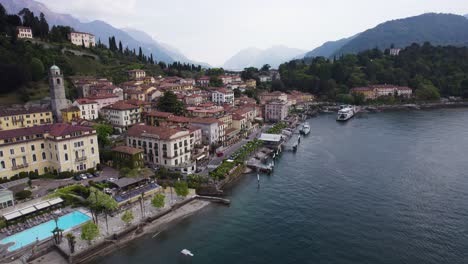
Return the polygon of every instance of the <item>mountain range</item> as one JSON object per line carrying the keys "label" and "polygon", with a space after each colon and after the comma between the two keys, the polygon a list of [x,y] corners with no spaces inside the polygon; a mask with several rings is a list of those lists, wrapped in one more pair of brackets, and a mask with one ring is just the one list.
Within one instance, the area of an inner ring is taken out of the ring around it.
{"label": "mountain range", "polygon": [[225,62],[223,66],[224,69],[235,70],[241,70],[247,67],[255,67],[259,68],[268,63],[272,68],[276,68],[282,63],[291,59],[304,56],[305,52],[304,50],[297,49],[279,45],[264,50],[256,48],[249,48],[241,50],[232,57]]}
{"label": "mountain range", "polygon": [[428,13],[422,15],[385,22],[373,28],[357,34],[351,37],[335,41],[327,42],[321,46],[307,53],[305,57],[313,57],[320,56],[329,57],[349,53],[355,53],[376,47],[380,49],[389,48],[392,44],[396,47],[403,48],[414,43],[420,43],[429,42],[435,45],[446,45],[463,46],[468,45],[468,15],[465,17],[459,15]]}
{"label": "mountain range", "polygon": [[117,41],[121,41],[124,47],[127,46],[131,49],[137,49],[141,46],[144,53],[148,55],[152,53],[156,61],[162,61],[169,63],[176,61],[187,63],[199,64],[203,66],[209,66],[208,64],[193,61],[184,56],[181,52],[173,48],[166,44],[161,43],[155,40],[144,32],[131,29],[118,29],[103,21],[97,20],[87,22],[83,22],[71,15],[55,13],[49,9],[43,4],[33,0],[0,0],[0,4],[4,6],[8,13],[12,13],[16,14],[24,8],[28,8],[37,15],[42,12],[45,16],[50,26],[55,25],[61,25],[73,27],[75,30],[92,33],[106,45],[109,37],[114,36]]}

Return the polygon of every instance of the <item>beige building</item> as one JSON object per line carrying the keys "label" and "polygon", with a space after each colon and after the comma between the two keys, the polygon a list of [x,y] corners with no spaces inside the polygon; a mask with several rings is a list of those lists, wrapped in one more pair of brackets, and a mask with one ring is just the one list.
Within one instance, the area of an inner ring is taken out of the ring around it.
{"label": "beige building", "polygon": [[94,47],[96,43],[95,38],[96,37],[92,34],[83,32],[70,32],[68,35],[68,39],[70,40],[72,44],[80,46],[84,45],[86,48],[93,47]]}
{"label": "beige building", "polygon": [[146,76],[146,72],[144,70],[138,69],[134,69],[136,70],[132,70],[128,71],[129,78],[133,80],[139,79],[141,78],[145,78]]}
{"label": "beige building", "polygon": [[32,171],[41,174],[48,172],[81,171],[96,167],[99,162],[99,152],[96,131],[92,128],[60,123],[57,124],[38,126],[5,131],[0,131],[0,178],[8,179],[22,172],[28,172]]}
{"label": "beige building", "polygon": [[144,125],[135,125],[128,130],[127,135],[127,146],[144,150],[144,157],[145,161],[168,168],[172,168],[188,174],[193,173],[196,169],[196,164],[192,160],[192,152],[194,145],[194,139],[195,135],[189,130],[185,129],[180,129],[165,127],[159,127]]}
{"label": "beige building", "polygon": [[276,92],[268,93],[263,93],[259,95],[260,104],[265,104],[270,101],[273,100],[277,100],[288,101],[288,98],[286,94],[278,91],[274,91]]}
{"label": "beige building", "polygon": [[30,27],[25,27],[19,26],[15,29],[17,29],[17,38],[20,39],[32,39],[33,37],[32,31]]}
{"label": "beige building", "polygon": [[41,108],[31,108],[27,109],[24,108],[20,109],[12,109],[0,110],[0,130],[9,130],[14,129],[23,128],[53,123],[53,116],[51,111],[47,109]]}

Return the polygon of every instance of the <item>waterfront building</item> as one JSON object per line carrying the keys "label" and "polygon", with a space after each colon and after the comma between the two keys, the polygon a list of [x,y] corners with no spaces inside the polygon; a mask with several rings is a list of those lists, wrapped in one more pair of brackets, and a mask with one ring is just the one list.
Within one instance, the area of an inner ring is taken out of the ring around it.
{"label": "waterfront building", "polygon": [[144,125],[135,125],[128,130],[126,142],[128,147],[143,149],[143,154],[144,160],[150,163],[168,168],[177,170],[189,174],[195,172],[196,168],[196,164],[192,160],[192,152],[194,145],[194,135],[191,131],[187,129],[163,127],[159,127]]}
{"label": "waterfront building", "polygon": [[276,92],[267,93],[263,93],[259,95],[260,104],[265,104],[270,101],[273,100],[279,100],[287,102],[288,100],[287,94],[283,93],[279,91],[274,91]]}
{"label": "waterfront building", "polygon": [[135,80],[143,78],[147,77],[146,76],[146,72],[143,70],[139,69],[136,69],[128,71],[128,75],[131,80]]}
{"label": "waterfront building", "polygon": [[218,106],[211,103],[207,104],[202,104],[195,107],[187,107],[186,109],[189,115],[195,117],[218,117],[224,114],[225,111],[223,106]]}
{"label": "waterfront building", "polygon": [[74,101],[73,105],[79,108],[81,118],[87,120],[94,120],[98,118],[98,112],[99,106],[97,101],[91,100],[87,98],[81,98]]}
{"label": "waterfront building", "polygon": [[231,90],[224,88],[220,88],[212,92],[212,102],[218,104],[228,104],[233,105],[234,103],[234,92]]}
{"label": "waterfront building", "polygon": [[16,26],[16,30],[17,38],[20,39],[33,39],[32,29],[29,27],[18,26],[17,28]]}
{"label": "waterfront building", "polygon": [[84,32],[70,32],[68,35],[68,39],[70,40],[72,44],[80,46],[83,46],[87,48],[94,47],[96,44],[95,37],[93,34]]}
{"label": "waterfront building", "polygon": [[8,130],[29,127],[40,125],[49,124],[53,124],[53,116],[52,112],[48,109],[44,108],[39,108],[34,108],[7,109],[0,110],[0,130]]}
{"label": "waterfront building", "polygon": [[67,108],[69,105],[68,101],[66,98],[63,75],[62,75],[58,66],[54,65],[49,69],[49,81],[51,101],[52,111],[55,119],[59,122],[61,122],[61,114],[60,110]]}
{"label": "waterfront building", "polygon": [[104,119],[105,119],[115,128],[122,132],[123,131],[128,129],[128,127],[141,122],[141,111],[140,107],[132,104],[127,103],[124,101],[120,101],[110,105],[106,106],[101,109],[101,113]]}
{"label": "waterfront building", "polygon": [[73,120],[81,118],[80,117],[80,109],[76,106],[72,106],[61,110],[62,118],[62,122],[67,123],[71,123]]}
{"label": "waterfront building", "polygon": [[394,95],[400,96],[406,98],[410,98],[412,95],[412,89],[408,87],[397,86],[395,85],[389,85],[386,84],[382,85],[372,85],[365,87],[359,87],[353,88],[351,89],[351,93],[358,93],[363,94],[366,100],[372,99],[370,100],[376,99],[383,96],[396,96]]}
{"label": "waterfront building", "polygon": [[282,100],[276,99],[277,100],[272,100],[265,104],[265,120],[268,122],[276,122],[280,121],[285,120],[288,114],[289,107],[288,103]]}
{"label": "waterfront building", "polygon": [[59,123],[55,124],[38,126],[5,131],[0,131],[0,178],[7,179],[17,175],[22,172],[28,172],[33,171],[40,175],[49,172],[82,171],[95,167],[99,162],[99,152],[96,131],[89,127],[77,126],[69,124]]}

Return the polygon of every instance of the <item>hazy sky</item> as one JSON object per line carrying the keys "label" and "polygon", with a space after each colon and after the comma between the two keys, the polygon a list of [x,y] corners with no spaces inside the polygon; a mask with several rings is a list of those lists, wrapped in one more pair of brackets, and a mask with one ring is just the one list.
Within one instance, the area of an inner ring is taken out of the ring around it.
{"label": "hazy sky", "polygon": [[103,20],[117,27],[131,27],[145,31],[156,39],[178,48],[191,59],[207,62],[215,66],[223,64],[226,60],[240,50],[249,47],[267,48],[276,45],[282,45],[307,50],[311,50],[326,41],[350,36],[386,21],[430,12],[464,14],[468,14],[468,0],[289,0],[238,0],[234,1],[218,0],[57,0],[39,0],[56,12],[69,13],[79,18],[91,20],[98,19]]}

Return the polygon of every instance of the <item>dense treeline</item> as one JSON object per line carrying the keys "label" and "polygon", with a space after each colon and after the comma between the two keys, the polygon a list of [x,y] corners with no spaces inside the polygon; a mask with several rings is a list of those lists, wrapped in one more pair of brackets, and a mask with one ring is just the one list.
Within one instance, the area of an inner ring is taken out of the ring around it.
{"label": "dense treeline", "polygon": [[468,97],[468,47],[435,47],[428,43],[422,45],[414,44],[401,51],[399,56],[390,56],[388,49],[384,52],[374,49],[362,52],[356,55],[352,54],[342,56],[331,60],[319,57],[302,60],[294,60],[280,65],[279,69],[284,86],[276,84],[272,89],[279,90],[296,89],[318,95],[325,99],[334,100],[341,95],[348,94],[351,88],[373,84],[391,84],[410,87],[414,89],[417,96],[423,99],[437,99],[438,95],[447,96],[459,96]]}

